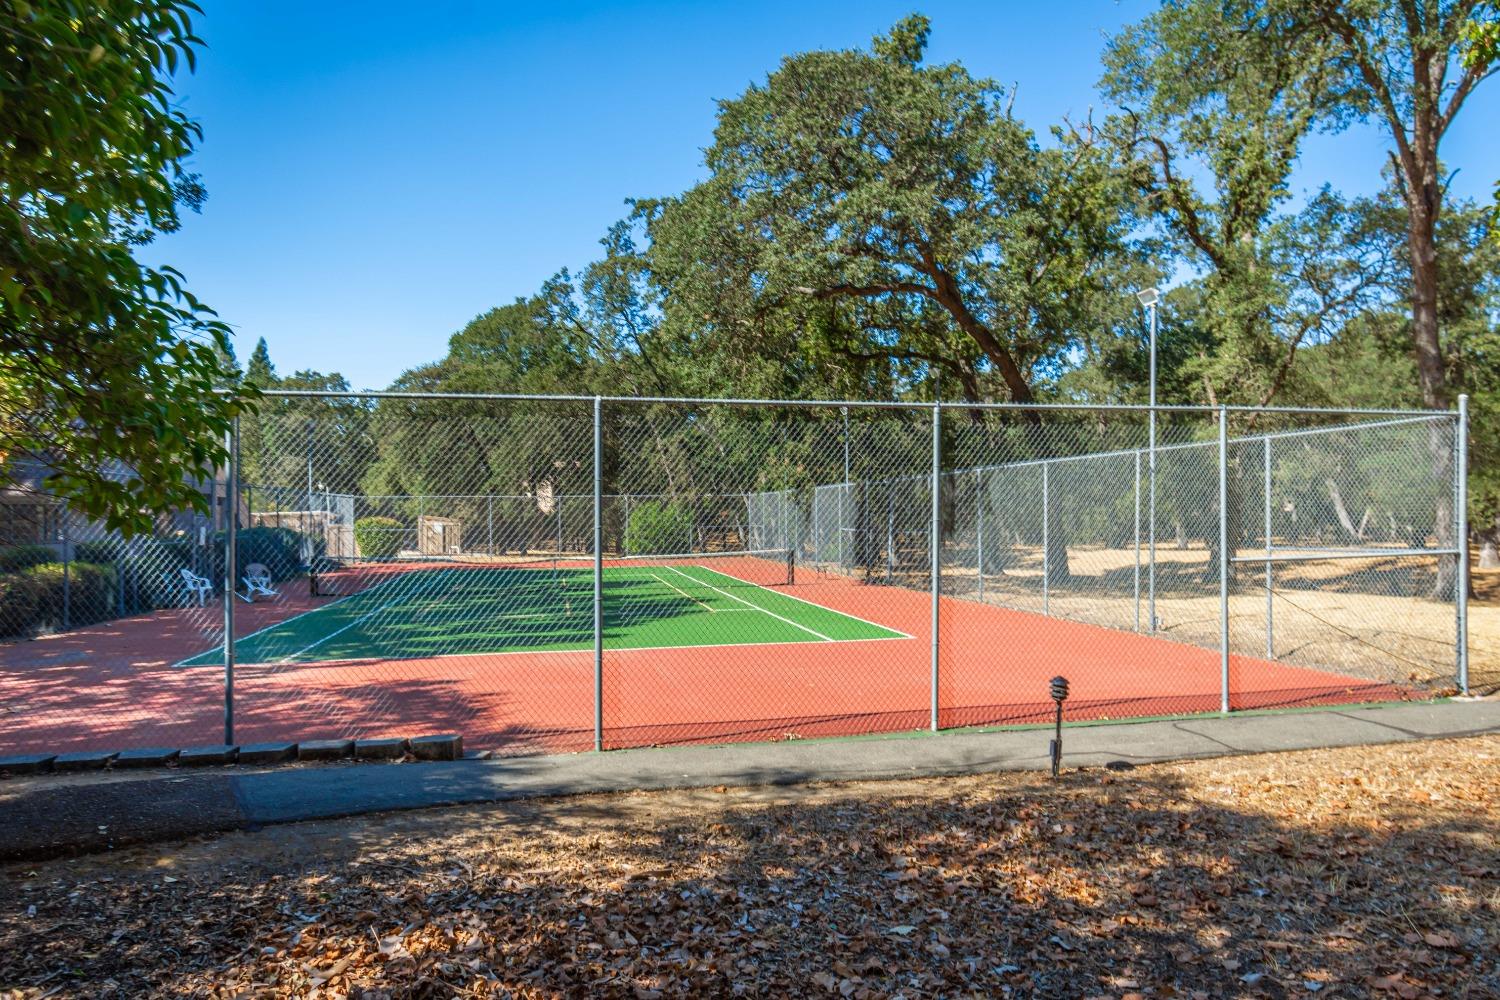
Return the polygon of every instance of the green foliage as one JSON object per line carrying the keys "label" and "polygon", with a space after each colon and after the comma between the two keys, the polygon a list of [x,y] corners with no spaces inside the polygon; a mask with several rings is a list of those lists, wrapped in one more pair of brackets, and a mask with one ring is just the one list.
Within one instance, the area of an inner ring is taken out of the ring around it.
{"label": "green foliage", "polygon": [[1097,298],[1112,296],[1110,263],[1125,256],[1134,203],[1105,150],[1080,132],[1060,135],[1054,148],[1039,148],[1031,132],[1010,114],[1001,88],[955,64],[931,66],[922,63],[928,22],[914,15],[874,42],[871,51],[818,51],[791,56],[763,83],[720,105],[714,143],[706,153],[710,178],[679,197],[660,203],[650,220],[650,265],[674,307],[704,330],[700,341],[783,360],[782,346],[790,335],[804,344],[790,355],[849,364],[905,364],[915,379],[951,378],[964,396],[1032,399],[1038,379],[1073,348]]}
{"label": "green foliage", "polygon": [[[1485,21],[1472,17],[1465,26],[1464,35],[1465,48],[1463,59],[1465,66],[1471,69],[1486,70],[1500,62],[1500,21],[1495,20]],[[1492,217],[1495,222],[1492,238],[1500,243],[1500,181],[1497,181]]]}
{"label": "green foliage", "polygon": [[[303,565],[304,536],[290,528],[259,526],[239,529],[236,533],[237,564],[241,569],[253,563],[260,563],[266,567],[273,580],[282,580],[294,575]],[[315,548],[321,553],[323,540],[319,539]],[[222,539],[216,549],[222,551]]]}
{"label": "green foliage", "polygon": [[117,583],[116,569],[112,566],[81,562],[70,563],[65,567],[61,562],[45,562],[14,572],[0,573],[0,637],[30,636],[42,630],[62,628],[65,610],[68,627],[83,626],[111,617]]}
{"label": "green foliage", "polygon": [[[376,449],[371,426],[374,403],[352,396],[323,397],[265,397],[240,422],[240,481],[254,486],[279,488],[281,500],[292,490],[302,496],[301,506],[307,506],[306,492],[310,470],[318,492],[350,493],[356,490],[374,460]],[[348,393],[351,387],[343,376],[304,370],[284,378],[276,376],[268,362],[263,372],[258,352],[251,359],[247,380],[253,377],[257,388]]]}
{"label": "green foliage", "polygon": [[662,554],[692,550],[694,519],[690,506],[678,501],[648,501],[632,507],[627,528],[626,549],[629,554]]}
{"label": "green foliage", "polygon": [[195,541],[186,537],[167,539],[151,536],[139,536],[128,540],[108,539],[76,544],[73,554],[78,561],[114,565],[123,583],[123,607],[115,608],[128,616],[161,608],[179,606],[181,602],[181,569],[195,567]]}
{"label": "green foliage", "polygon": [[14,546],[0,549],[0,574],[21,570],[50,561],[55,558],[55,552],[50,546],[33,544]]}
{"label": "green foliage", "polygon": [[358,552],[363,558],[384,559],[392,558],[399,554],[403,535],[402,523],[393,518],[380,516],[361,517],[355,521],[353,530]]}
{"label": "green foliage", "polygon": [[180,67],[191,69],[200,40],[191,31],[191,0],[107,0],[86,4],[57,0],[33,0],[0,8],[0,267],[0,471],[17,457],[33,456],[49,469],[45,486],[80,512],[126,534],[148,530],[155,512],[208,506],[194,479],[208,478],[224,456],[222,441],[244,398],[216,392],[234,376],[222,364],[230,355],[226,325],[186,290],[178,271],[140,265],[132,249],[179,226],[179,205],[196,208],[204,198],[203,186],[183,165],[199,135],[198,126],[178,110],[169,81]]}

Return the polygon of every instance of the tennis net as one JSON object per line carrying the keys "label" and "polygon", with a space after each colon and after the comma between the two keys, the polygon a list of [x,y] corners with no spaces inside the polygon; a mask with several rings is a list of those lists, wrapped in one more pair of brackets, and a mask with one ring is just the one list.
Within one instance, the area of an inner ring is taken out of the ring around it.
{"label": "tennis net", "polygon": [[[402,577],[417,577],[426,580],[441,572],[502,574],[519,586],[550,578],[575,586],[591,579],[596,566],[593,556],[542,554],[509,556],[434,556],[389,560],[359,559],[325,560],[310,571],[311,594],[323,597],[339,597],[359,593],[377,586],[399,585]],[[618,581],[662,568],[692,568],[713,571],[718,586],[777,587],[795,584],[795,549],[759,549],[726,551],[606,556],[599,561],[605,590]]]}

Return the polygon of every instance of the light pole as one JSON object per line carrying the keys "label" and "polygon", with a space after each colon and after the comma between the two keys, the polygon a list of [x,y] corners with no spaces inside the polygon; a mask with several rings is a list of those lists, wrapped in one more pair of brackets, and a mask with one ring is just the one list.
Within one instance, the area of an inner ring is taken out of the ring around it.
{"label": "light pole", "polygon": [[1158,621],[1155,609],[1156,547],[1156,425],[1157,341],[1159,292],[1154,286],[1136,292],[1136,298],[1149,313],[1149,402],[1148,439],[1148,536],[1149,542],[1148,577],[1148,612],[1151,634],[1157,631]]}

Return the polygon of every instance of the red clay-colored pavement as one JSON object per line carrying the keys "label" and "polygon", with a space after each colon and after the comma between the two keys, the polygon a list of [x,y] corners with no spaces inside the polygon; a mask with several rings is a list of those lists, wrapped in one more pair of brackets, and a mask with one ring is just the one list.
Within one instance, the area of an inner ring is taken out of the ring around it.
{"label": "red clay-colored pavement", "polygon": [[[646,650],[606,650],[604,665],[604,734],[607,747],[845,735],[927,727],[930,720],[930,597],[900,588],[871,586],[799,569],[797,585],[782,592],[908,633],[909,639]],[[242,665],[235,671],[236,742],[459,732],[471,747],[517,752],[582,750],[593,746],[592,654],[588,650],[289,665]],[[220,611],[212,608],[165,611],[0,647],[0,753],[214,744],[224,736],[224,681],[221,668],[175,668],[170,665],[212,645]],[[954,599],[942,600],[940,631],[940,723],[942,727],[1051,721],[1047,681],[1060,673],[1072,682],[1066,716],[1076,720],[1217,711],[1221,705],[1219,653],[1156,638]],[[1239,709],[1403,699],[1412,695],[1402,687],[1248,657],[1231,658],[1232,707]],[[236,634],[241,636],[330,600],[303,595],[236,609]]]}

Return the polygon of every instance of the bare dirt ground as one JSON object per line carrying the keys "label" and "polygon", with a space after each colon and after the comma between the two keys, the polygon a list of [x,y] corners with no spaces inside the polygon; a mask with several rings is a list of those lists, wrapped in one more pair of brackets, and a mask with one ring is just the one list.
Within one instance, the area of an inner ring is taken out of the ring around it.
{"label": "bare dirt ground", "polygon": [[714,997],[1266,997],[1492,997],[1500,995],[1500,736],[1070,773],[1058,782],[1025,773],[899,782],[596,796],[296,825],[68,861],[0,869],[0,997]]}
{"label": "bare dirt ground", "polygon": [[[1230,595],[1230,640],[1234,653],[1347,674],[1375,681],[1410,684],[1440,695],[1455,689],[1455,605],[1431,598],[1433,559],[1374,558],[1281,563],[1274,569],[1270,653],[1266,647],[1267,616],[1263,568],[1250,562],[1238,566]],[[1149,628],[1146,567],[1141,568],[1139,619],[1135,601],[1134,550],[1079,547],[1069,550],[1070,582],[1050,587],[1045,606],[1050,615],[1120,629]],[[1219,600],[1217,578],[1209,580],[1211,554],[1202,547],[1179,550],[1165,544],[1158,548],[1156,611],[1163,637],[1212,649],[1219,645]],[[1469,612],[1471,686],[1484,691],[1500,687],[1500,570],[1475,570]],[[1013,562],[999,573],[986,573],[984,600],[1020,610],[1043,612],[1041,550],[1010,547]],[[945,589],[971,599],[979,598],[977,575],[961,556],[943,569]],[[1240,556],[1253,559],[1255,552],[1242,549]],[[1479,565],[1476,547],[1469,565]]]}

